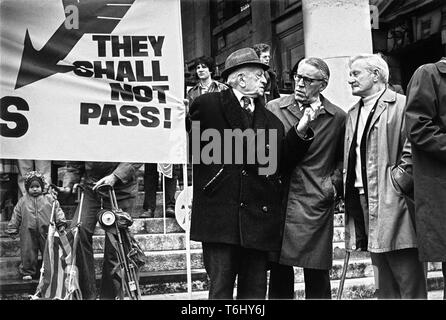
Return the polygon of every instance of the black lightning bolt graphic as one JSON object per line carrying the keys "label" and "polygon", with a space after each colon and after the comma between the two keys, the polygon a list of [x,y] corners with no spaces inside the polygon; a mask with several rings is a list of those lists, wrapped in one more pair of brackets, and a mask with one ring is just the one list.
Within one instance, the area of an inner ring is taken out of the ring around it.
{"label": "black lightning bolt graphic", "polygon": [[133,4],[135,0],[63,0],[63,6],[73,5],[78,8],[79,16],[79,29],[67,29],[64,21],[43,47],[39,51],[34,48],[31,41],[28,30],[26,31],[21,63],[15,87],[15,89],[22,87],[55,74],[60,73],[68,72],[74,69],[74,66],[58,65],[58,62],[64,59],[84,34],[91,33],[110,34]]}

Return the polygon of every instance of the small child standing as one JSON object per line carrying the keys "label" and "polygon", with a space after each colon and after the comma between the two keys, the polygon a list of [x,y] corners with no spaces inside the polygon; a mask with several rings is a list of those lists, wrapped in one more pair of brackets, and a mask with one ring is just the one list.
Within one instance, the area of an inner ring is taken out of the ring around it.
{"label": "small child standing", "polygon": [[45,182],[43,175],[37,171],[31,171],[26,174],[24,182],[26,193],[19,199],[7,228],[7,233],[14,239],[20,233],[21,263],[20,272],[24,280],[31,280],[37,271],[38,254],[39,250],[43,256],[52,211],[53,202],[55,202],[55,209],[56,215],[55,219],[56,225],[61,226],[65,224],[65,215],[60,207],[59,203],[52,195],[43,193]]}

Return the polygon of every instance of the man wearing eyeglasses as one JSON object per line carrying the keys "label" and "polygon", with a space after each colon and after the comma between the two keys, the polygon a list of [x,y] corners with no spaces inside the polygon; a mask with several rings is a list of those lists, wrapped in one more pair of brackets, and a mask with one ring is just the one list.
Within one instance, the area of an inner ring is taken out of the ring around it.
{"label": "man wearing eyeglasses", "polygon": [[332,255],[333,221],[336,196],[342,191],[342,168],[343,148],[346,114],[342,109],[332,103],[320,93],[328,86],[330,72],[328,66],[322,59],[311,57],[302,60],[293,67],[293,74],[295,85],[294,94],[273,100],[267,104],[267,108],[275,114],[283,123],[286,131],[290,130],[295,124],[299,122],[306,108],[314,109],[314,116],[310,125],[315,133],[314,141],[300,163],[295,168],[287,181],[288,189],[285,193],[284,206],[286,217],[283,233],[282,247],[277,261],[271,263],[269,294],[269,299],[294,299],[294,275],[293,266],[304,268],[305,291],[306,299],[331,299],[331,290],[329,274],[329,270],[332,266]]}
{"label": "man wearing eyeglasses", "polygon": [[[201,95],[195,99],[190,108],[190,127],[199,124],[199,137],[212,129],[223,143],[211,148],[214,155],[219,154],[222,158],[210,161],[196,157],[193,166],[193,197],[190,236],[191,240],[202,242],[204,265],[210,280],[209,299],[232,299],[234,294],[234,285],[237,278],[237,299],[265,299],[267,288],[267,272],[268,252],[280,248],[283,217],[281,209],[282,191],[281,176],[286,175],[302,158],[313,140],[313,132],[309,127],[312,111],[307,109],[301,121],[285,135],[281,121],[264,107],[263,93],[266,82],[264,73],[269,67],[261,62],[253,48],[241,48],[227,57],[222,75],[231,89]],[[252,161],[248,159],[250,154],[258,155],[261,148],[277,160],[275,168],[269,173],[261,173],[264,166],[257,157]],[[204,154],[208,144],[198,141],[199,154]],[[256,135],[253,144],[242,134],[250,132]],[[241,141],[239,146],[231,144],[233,140]],[[242,162],[236,159],[237,155],[241,155]],[[261,134],[268,138],[261,140]],[[234,136],[226,134],[232,131]],[[192,128],[191,137],[195,135]],[[192,139],[192,144],[197,142]]]}

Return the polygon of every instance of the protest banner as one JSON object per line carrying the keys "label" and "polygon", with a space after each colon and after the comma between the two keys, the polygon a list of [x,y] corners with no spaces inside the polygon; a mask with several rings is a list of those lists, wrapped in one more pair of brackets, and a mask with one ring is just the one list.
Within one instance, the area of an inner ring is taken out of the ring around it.
{"label": "protest banner", "polygon": [[1,0],[0,32],[0,97],[1,101],[0,128],[0,150],[2,158],[134,162],[186,163],[185,108],[183,104],[184,84],[180,5],[180,0],[51,0],[45,1]]}

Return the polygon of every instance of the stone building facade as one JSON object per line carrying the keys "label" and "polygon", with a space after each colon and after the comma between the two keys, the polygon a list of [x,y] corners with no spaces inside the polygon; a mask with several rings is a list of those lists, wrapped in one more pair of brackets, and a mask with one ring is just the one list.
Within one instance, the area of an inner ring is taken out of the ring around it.
{"label": "stone building facade", "polygon": [[[182,12],[183,44],[185,64],[186,85],[191,85],[195,82],[192,66],[195,58],[205,55],[211,56],[215,59],[218,69],[216,76],[223,70],[226,57],[234,50],[260,42],[272,44],[272,67],[277,73],[281,93],[291,92],[293,85],[290,76],[290,70],[296,61],[304,56],[304,42],[302,0],[182,0],[181,5]],[[414,70],[423,63],[435,61],[446,54],[446,2],[441,0],[369,0],[371,12],[373,51],[382,53],[386,56],[391,68],[392,81],[405,88]]]}

